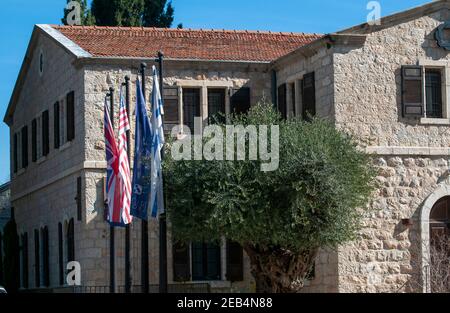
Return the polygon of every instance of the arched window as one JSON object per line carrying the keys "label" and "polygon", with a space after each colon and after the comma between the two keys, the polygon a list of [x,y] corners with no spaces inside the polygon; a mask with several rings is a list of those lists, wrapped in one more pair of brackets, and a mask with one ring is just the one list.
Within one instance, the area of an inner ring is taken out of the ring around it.
{"label": "arched window", "polygon": [[450,195],[439,200],[433,207],[430,214],[430,285],[432,293],[445,293],[450,292],[450,213]]}
{"label": "arched window", "polygon": [[444,197],[435,204],[431,212],[430,217],[430,238],[432,243],[435,243],[443,237],[447,237],[450,236],[450,197]]}

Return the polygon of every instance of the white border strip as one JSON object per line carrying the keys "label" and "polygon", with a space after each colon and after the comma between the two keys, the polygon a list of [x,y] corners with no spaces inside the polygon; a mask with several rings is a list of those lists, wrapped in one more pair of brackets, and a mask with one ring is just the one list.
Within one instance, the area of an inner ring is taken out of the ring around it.
{"label": "white border strip", "polygon": [[78,58],[89,58],[93,56],[88,52],[81,48],[81,47],[57,30],[51,27],[50,25],[46,24],[37,24],[36,27],[37,27],[43,31],[62,45],[72,53]]}

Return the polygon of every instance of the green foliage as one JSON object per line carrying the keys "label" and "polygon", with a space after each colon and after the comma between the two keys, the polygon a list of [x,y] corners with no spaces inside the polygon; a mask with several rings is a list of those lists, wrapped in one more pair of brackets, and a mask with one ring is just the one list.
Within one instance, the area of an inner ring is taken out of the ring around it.
{"label": "green foliage", "polygon": [[93,0],[91,8],[92,13],[95,18],[95,24],[101,26],[135,26],[158,27],[171,27],[174,19],[174,9],[171,2],[167,2],[167,0]]}
{"label": "green foliage", "polygon": [[253,107],[247,116],[243,115],[231,117],[231,125],[280,125],[280,165],[277,171],[265,173],[260,170],[261,161],[174,161],[168,157],[165,163],[165,176],[168,195],[168,215],[173,227],[172,231],[176,239],[182,241],[208,241],[217,240],[223,236],[242,244],[269,248],[276,247],[300,253],[306,250],[324,247],[334,247],[355,238],[360,219],[374,189],[373,179],[375,174],[368,156],[358,150],[350,137],[339,131],[329,122],[315,118],[310,122],[304,122],[298,119],[283,121],[270,105],[261,103]]}
{"label": "green foliage", "polygon": [[[92,14],[90,9],[88,7],[87,0],[74,0],[80,3],[81,11],[81,24],[89,26],[89,25],[93,25],[95,24],[95,20]],[[64,9],[64,16],[61,21],[64,25],[68,25],[67,18],[69,11],[70,10]],[[67,0],[67,3],[71,2],[73,0]]]}
{"label": "green foliage", "polygon": [[11,219],[6,225],[4,229],[3,245],[4,251],[4,271],[5,277],[4,279],[5,283],[5,287],[8,292],[16,292],[19,288],[19,263],[19,238],[17,232],[17,226],[15,220]]}
{"label": "green foliage", "polygon": [[148,27],[163,27],[167,28],[171,27],[174,19],[174,8],[171,1],[163,0],[144,0],[145,4],[144,7],[143,22],[143,26]]}

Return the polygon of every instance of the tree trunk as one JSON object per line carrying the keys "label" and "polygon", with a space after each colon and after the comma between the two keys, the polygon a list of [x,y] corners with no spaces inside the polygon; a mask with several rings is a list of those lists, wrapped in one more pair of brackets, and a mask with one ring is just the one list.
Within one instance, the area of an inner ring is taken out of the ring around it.
{"label": "tree trunk", "polygon": [[301,291],[310,272],[313,267],[318,252],[318,248],[304,251],[300,253],[294,253],[291,251],[279,248],[269,248],[256,247],[252,245],[245,245],[244,248],[250,259],[252,272],[256,282],[256,289],[257,293],[297,293]]}

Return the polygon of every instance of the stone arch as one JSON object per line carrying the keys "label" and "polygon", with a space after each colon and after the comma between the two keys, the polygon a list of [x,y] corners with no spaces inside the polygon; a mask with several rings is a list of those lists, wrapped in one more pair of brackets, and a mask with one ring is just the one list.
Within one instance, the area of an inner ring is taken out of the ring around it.
{"label": "stone arch", "polygon": [[421,249],[421,263],[422,271],[423,293],[431,293],[430,272],[430,258],[431,260],[430,251],[430,217],[432,210],[437,202],[442,198],[450,196],[450,185],[448,181],[447,182],[440,184],[437,188],[425,201],[422,207],[420,218],[420,227]]}

